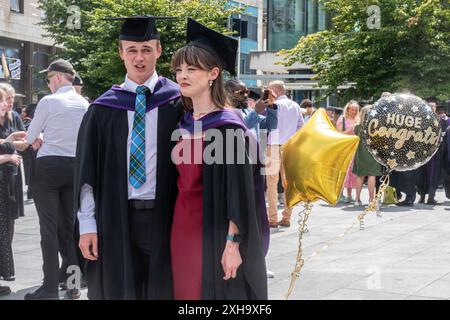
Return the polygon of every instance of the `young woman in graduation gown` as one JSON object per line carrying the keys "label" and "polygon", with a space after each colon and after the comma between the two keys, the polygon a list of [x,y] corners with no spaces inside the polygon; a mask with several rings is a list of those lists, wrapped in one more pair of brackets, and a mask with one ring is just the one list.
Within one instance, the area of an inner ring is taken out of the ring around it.
{"label": "young woman in graduation gown", "polygon": [[[264,220],[258,211],[261,207],[255,194],[263,192],[259,184],[255,184],[254,167],[250,158],[247,129],[239,116],[226,107],[226,95],[223,87],[222,72],[224,68],[233,73],[236,53],[232,48],[235,44],[233,39],[214,32],[189,18],[188,27],[188,45],[180,49],[174,54],[172,66],[181,89],[182,99],[186,112],[180,123],[180,138],[172,153],[172,159],[176,163],[178,172],[178,194],[176,202],[171,235],[171,252],[174,293],[175,299],[197,300],[202,299],[267,299],[267,282],[264,256],[268,245],[268,228],[264,228]],[[207,160],[207,150],[211,150],[213,143],[218,143],[216,151],[212,155],[222,154],[223,158],[215,162]],[[222,142],[206,138],[212,129],[222,137]],[[214,48],[221,48],[221,53],[216,52]],[[193,129],[200,124],[200,131]],[[230,138],[230,130],[236,138]],[[241,156],[245,161],[239,162]]]}

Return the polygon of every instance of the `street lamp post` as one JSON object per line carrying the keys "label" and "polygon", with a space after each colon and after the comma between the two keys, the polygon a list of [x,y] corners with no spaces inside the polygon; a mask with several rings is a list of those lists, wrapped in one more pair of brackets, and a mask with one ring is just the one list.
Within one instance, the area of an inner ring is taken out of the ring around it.
{"label": "street lamp post", "polygon": [[241,17],[242,19],[240,10],[241,8],[241,3],[239,0],[239,11],[238,20],[240,25],[239,26],[238,45],[238,53],[237,74],[237,78],[239,81],[240,77],[240,73],[241,67],[240,63],[241,63],[240,59],[241,41],[241,36],[242,32],[241,27],[242,29]]}

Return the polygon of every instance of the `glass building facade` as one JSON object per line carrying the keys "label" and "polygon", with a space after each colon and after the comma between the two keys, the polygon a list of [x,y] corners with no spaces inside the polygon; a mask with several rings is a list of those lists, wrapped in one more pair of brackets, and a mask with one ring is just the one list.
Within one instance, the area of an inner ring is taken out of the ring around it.
{"label": "glass building facade", "polygon": [[[231,15],[231,25],[239,24],[239,29],[241,32],[240,42],[239,59],[240,73],[241,75],[248,74],[256,74],[256,71],[250,69],[250,59],[249,52],[258,50],[258,8],[247,4],[245,11],[240,15]],[[256,87],[257,83],[256,80],[243,80],[248,87]],[[239,7],[239,2],[233,1],[229,1],[228,4]],[[236,34],[235,38],[240,38]],[[246,1],[242,2],[244,6]]]}
{"label": "glass building facade", "polygon": [[324,30],[330,25],[330,19],[323,9],[323,5],[316,0],[267,0],[268,25],[267,42],[267,50],[272,51],[277,51],[282,49],[286,49],[294,47],[302,36]]}

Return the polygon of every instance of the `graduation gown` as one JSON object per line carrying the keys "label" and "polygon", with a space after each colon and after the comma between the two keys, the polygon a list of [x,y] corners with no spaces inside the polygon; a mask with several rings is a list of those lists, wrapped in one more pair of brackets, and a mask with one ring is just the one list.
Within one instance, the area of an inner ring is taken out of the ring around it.
{"label": "graduation gown", "polygon": [[[88,285],[88,298],[93,299],[135,299],[134,281],[132,272],[128,218],[127,138],[129,130],[128,125],[127,110],[134,110],[136,94],[125,90],[118,86],[114,86],[94,102],[85,115],[80,128],[77,145],[75,189],[75,210],[79,210],[80,189],[85,184],[92,186],[95,202],[95,216],[97,227],[99,257],[97,261],[87,261],[84,269]],[[150,279],[149,298],[154,299],[169,299],[173,298],[170,259],[170,231],[173,211],[177,193],[176,179],[177,175],[176,168],[171,159],[171,151],[175,143],[171,141],[172,132],[176,129],[183,111],[179,99],[180,95],[178,85],[168,79],[160,77],[152,94],[147,97],[147,112],[158,107],[156,192],[151,234],[152,243],[149,275]]]}
{"label": "graduation gown", "polygon": [[450,125],[446,130],[446,131],[443,142],[442,142],[444,146],[444,160],[443,164],[444,172],[444,184],[445,194],[448,199],[450,199]]}
{"label": "graduation gown", "polygon": [[[419,194],[423,195],[428,194],[432,189],[434,192],[443,181],[443,174],[445,154],[445,141],[442,141],[438,148],[437,152],[433,156],[426,164],[419,168],[419,171],[417,179],[417,189]],[[447,127],[447,120],[440,119],[440,123],[442,130],[443,135]]]}
{"label": "graduation gown", "polygon": [[[269,238],[268,222],[265,204],[260,201],[264,199],[263,178],[257,171],[258,165],[250,163],[248,152],[249,148],[246,142],[245,164],[225,163],[225,155],[231,151],[226,149],[227,141],[226,129],[235,131],[241,129],[242,133],[247,129],[239,116],[234,111],[218,111],[209,114],[202,118],[203,131],[213,128],[219,130],[223,138],[223,147],[224,163],[203,164],[203,220],[202,243],[202,299],[208,300],[227,299],[239,300],[254,299],[267,299],[267,281],[265,261]],[[242,239],[239,250],[242,258],[242,264],[238,269],[237,278],[223,281],[224,274],[221,260],[226,242],[230,220],[236,224]],[[193,122],[192,113],[186,113],[182,120],[180,127],[193,133]],[[234,161],[237,157],[237,143],[234,143]],[[205,141],[204,148],[208,148],[214,141]],[[243,134],[238,139],[244,139]],[[249,134],[250,139],[254,135]]]}

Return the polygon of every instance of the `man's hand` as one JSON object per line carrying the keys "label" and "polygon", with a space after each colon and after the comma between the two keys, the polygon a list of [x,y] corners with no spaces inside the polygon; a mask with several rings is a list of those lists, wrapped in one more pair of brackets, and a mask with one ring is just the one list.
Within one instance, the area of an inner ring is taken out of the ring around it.
{"label": "man's hand", "polygon": [[37,150],[41,148],[43,141],[40,137],[38,138],[33,142],[32,147],[35,150]]}
{"label": "man's hand", "polygon": [[255,106],[255,110],[258,114],[262,113],[266,109],[266,105],[262,99],[260,99],[256,102]]}
{"label": "man's hand", "polygon": [[89,259],[87,260],[96,261],[98,258],[98,240],[97,233],[85,233],[87,234],[80,235],[79,248],[80,248],[84,258]]}
{"label": "man's hand", "polygon": [[276,93],[272,90],[270,90],[269,93],[269,98],[265,100],[262,100],[262,98],[257,101],[255,107],[255,111],[260,114],[260,113],[264,112],[266,108],[273,108],[275,101],[277,97]]}
{"label": "man's hand", "polygon": [[278,97],[274,90],[271,90],[270,88],[269,95],[268,103],[271,107],[275,102],[276,98]]}
{"label": "man's hand", "polygon": [[221,261],[225,276],[222,278],[225,280],[232,278],[236,278],[237,270],[242,263],[241,256],[239,250],[239,244],[227,240],[226,244]]}

